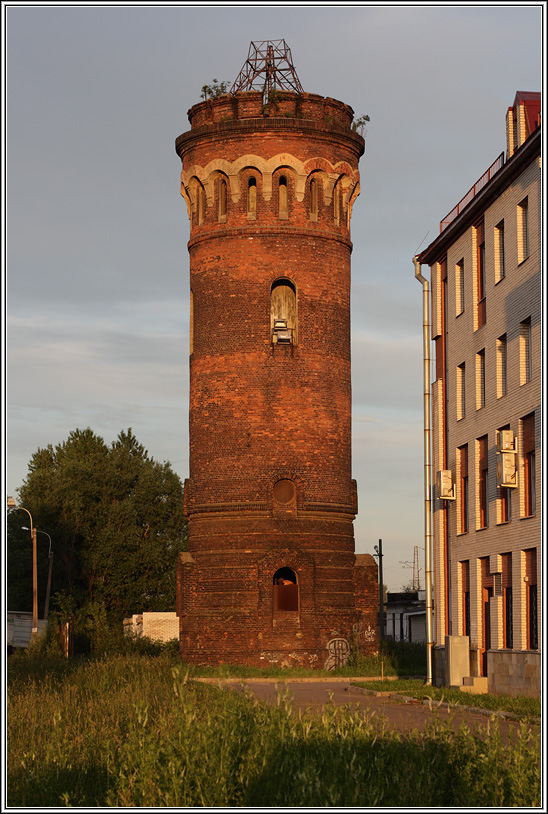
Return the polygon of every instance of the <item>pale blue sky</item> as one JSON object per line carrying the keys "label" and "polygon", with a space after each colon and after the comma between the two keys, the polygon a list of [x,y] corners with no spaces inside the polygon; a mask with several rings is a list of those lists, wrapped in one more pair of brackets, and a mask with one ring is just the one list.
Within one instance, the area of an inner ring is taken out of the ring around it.
{"label": "pale blue sky", "polygon": [[188,217],[179,190],[180,163],[174,148],[175,137],[189,128],[187,110],[200,99],[201,86],[215,78],[232,83],[243,65],[251,41],[285,38],[304,90],[337,98],[370,118],[361,170],[361,194],[353,211],[353,474],[358,483],[359,514],[355,524],[357,552],[372,552],[379,538],[383,538],[385,580],[392,591],[410,581],[414,547],[423,544],[422,288],[414,278],[412,256],[437,236],[440,222],[505,147],[505,116],[517,90],[541,91],[545,3],[424,5],[407,4],[265,5],[204,4],[35,6],[5,2],[6,82],[5,86],[7,391],[6,406],[6,493],[15,494],[26,474],[28,461],[37,448],[63,441],[72,429],[90,427],[108,443],[129,426],[155,459],[170,461],[183,480],[188,474]]}

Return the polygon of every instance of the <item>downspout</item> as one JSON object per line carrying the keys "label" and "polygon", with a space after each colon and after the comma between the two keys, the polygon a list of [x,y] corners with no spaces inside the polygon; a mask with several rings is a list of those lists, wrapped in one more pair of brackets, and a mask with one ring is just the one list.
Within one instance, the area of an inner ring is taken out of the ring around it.
{"label": "downspout", "polygon": [[413,260],[415,268],[415,277],[423,285],[423,375],[424,441],[424,494],[425,504],[424,508],[425,558],[426,606],[427,670],[426,685],[432,686],[432,649],[433,645],[432,624],[432,577],[431,554],[432,537],[431,526],[431,442],[430,438],[431,432],[430,416],[431,412],[430,403],[430,322],[429,318],[430,308],[430,288],[428,280],[422,275],[419,257],[415,256]]}

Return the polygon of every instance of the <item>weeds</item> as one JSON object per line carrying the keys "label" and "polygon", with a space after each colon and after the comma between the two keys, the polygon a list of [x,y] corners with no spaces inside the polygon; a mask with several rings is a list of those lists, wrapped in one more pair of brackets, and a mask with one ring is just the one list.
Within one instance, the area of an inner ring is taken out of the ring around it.
{"label": "weeds", "polygon": [[388,729],[381,719],[328,703],[320,714],[293,712],[289,697],[281,692],[276,705],[268,706],[251,696],[193,681],[190,670],[165,652],[158,655],[120,654],[104,658],[82,658],[64,662],[9,657],[7,801],[10,807],[181,807],[418,806],[532,806],[540,804],[540,751],[538,739],[524,726],[512,743],[502,744],[495,723],[479,737],[464,729],[456,734],[442,723],[427,731],[402,734]]}

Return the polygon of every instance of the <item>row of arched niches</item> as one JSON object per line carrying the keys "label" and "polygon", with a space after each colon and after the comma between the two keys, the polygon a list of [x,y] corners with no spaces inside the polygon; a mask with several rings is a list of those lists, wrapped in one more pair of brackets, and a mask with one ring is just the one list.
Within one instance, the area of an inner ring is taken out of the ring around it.
{"label": "row of arched niches", "polygon": [[359,193],[359,172],[343,161],[332,166],[326,159],[314,158],[303,163],[287,154],[267,160],[255,155],[246,155],[231,163],[222,159],[215,159],[204,167],[193,166],[181,173],[181,193],[186,202],[192,229],[219,224],[236,227],[247,225],[288,221],[297,227],[315,224],[349,229],[352,206]]}

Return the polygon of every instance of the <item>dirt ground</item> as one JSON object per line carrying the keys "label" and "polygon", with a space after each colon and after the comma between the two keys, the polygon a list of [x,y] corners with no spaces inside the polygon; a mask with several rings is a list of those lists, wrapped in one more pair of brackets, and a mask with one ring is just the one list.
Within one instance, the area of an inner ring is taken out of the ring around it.
{"label": "dirt ground", "polygon": [[[353,710],[358,709],[366,714],[372,714],[381,718],[390,726],[403,732],[416,730],[422,731],[436,719],[449,723],[456,731],[465,723],[472,732],[479,732],[489,726],[490,714],[477,712],[467,708],[458,710],[446,704],[439,704],[434,701],[429,705],[417,700],[406,700],[393,696],[373,696],[364,692],[359,688],[351,686],[350,679],[297,680],[281,681],[277,679],[233,679],[221,682],[221,686],[229,686],[242,692],[248,687],[259,699],[276,704],[279,690],[288,691],[295,710],[304,710],[319,711],[329,701],[338,706],[347,705]],[[496,718],[501,736],[505,740],[520,728],[520,723],[497,713]],[[474,696],[470,695],[470,708],[474,703]],[[534,725],[535,730],[540,730],[540,725]],[[217,684],[219,680],[209,680]]]}

